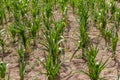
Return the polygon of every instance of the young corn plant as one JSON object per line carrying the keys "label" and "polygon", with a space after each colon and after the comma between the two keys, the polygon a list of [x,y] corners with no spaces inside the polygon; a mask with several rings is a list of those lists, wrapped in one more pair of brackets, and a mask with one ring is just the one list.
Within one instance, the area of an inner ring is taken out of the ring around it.
{"label": "young corn plant", "polygon": [[18,1],[14,0],[14,3],[12,3],[14,9],[12,11],[14,19],[14,23],[15,21],[14,25],[15,26],[11,28],[12,30],[11,31],[14,37],[15,35],[15,34],[20,36],[18,36],[19,40],[19,41],[23,46],[25,50],[25,56],[26,58],[29,57],[30,49],[29,45],[30,39],[28,36],[29,34],[28,30],[29,32],[28,27],[30,27],[30,23],[27,17],[28,11],[29,0],[24,0],[20,1],[22,0]]}
{"label": "young corn plant", "polygon": [[102,30],[103,32],[106,28],[107,23],[106,16],[105,9],[101,9],[99,13],[98,19],[99,19],[98,23],[99,25],[98,29],[99,29],[102,34]]}
{"label": "young corn plant", "polygon": [[25,56],[24,53],[25,53],[23,49],[20,49],[16,52],[18,52],[19,58],[18,62],[19,64],[19,70],[20,80],[24,80],[25,70],[26,64],[24,56]]}
{"label": "young corn plant", "polygon": [[5,45],[5,41],[4,43],[3,39],[0,39],[0,45],[2,48],[2,61],[4,60],[5,48],[4,50]]}
{"label": "young corn plant", "polygon": [[113,31],[111,30],[104,29],[106,30],[102,31],[102,35],[105,40],[105,43],[108,47],[110,45],[111,41],[111,39]]}
{"label": "young corn plant", "polygon": [[4,8],[4,0],[1,0],[0,3],[1,7],[0,8],[0,24],[4,25],[4,20],[7,22],[6,16]]}
{"label": "young corn plant", "polygon": [[14,24],[12,24],[9,29],[10,34],[11,34],[13,44],[14,42],[15,44],[16,40],[15,38],[17,33],[16,33]]}
{"label": "young corn plant", "polygon": [[98,25],[99,23],[98,29],[100,29],[100,32],[106,28],[107,22],[107,16],[108,6],[106,5],[106,1],[104,0],[100,0],[98,1],[97,1],[98,15]]}
{"label": "young corn plant", "polygon": [[116,34],[112,36],[112,55],[114,59],[115,57],[117,45],[119,39],[118,38],[118,33],[116,33]]}
{"label": "young corn plant", "polygon": [[62,17],[66,19],[67,9],[67,4],[68,0],[59,0],[60,8],[62,15]]}
{"label": "young corn plant", "polygon": [[[26,16],[28,11],[29,0],[19,0],[19,1],[16,1],[17,4],[16,3],[19,12],[20,11],[21,17],[23,17],[22,20],[25,21],[27,16]],[[15,1],[14,1],[15,2]],[[16,6],[15,7],[16,7]]]}
{"label": "young corn plant", "polygon": [[12,7],[11,4],[12,6],[12,1],[10,0],[4,0],[5,6],[9,14],[8,14],[10,19],[11,15],[11,13],[12,9],[11,11]]}
{"label": "young corn plant", "polygon": [[33,42],[33,46],[36,46],[36,43],[37,33],[39,29],[39,26],[35,25],[35,24],[34,22],[31,26],[30,31],[31,37],[32,35]]}
{"label": "young corn plant", "polygon": [[32,17],[32,23],[30,29],[30,33],[34,41],[34,44],[32,45],[36,46],[36,44],[37,32],[39,31],[40,19],[39,20],[40,16],[39,18],[40,12],[40,6],[39,8],[40,4],[39,6],[39,0],[32,0],[32,11],[31,9]]}
{"label": "young corn plant", "polygon": [[15,28],[14,29],[19,36],[20,40],[19,39],[20,42],[23,46],[25,50],[25,57],[28,58],[30,54],[30,47],[29,46],[30,38],[27,37],[26,30],[24,26],[20,24],[16,25],[15,23]]}
{"label": "young corn plant", "polygon": [[90,21],[94,21],[93,22],[95,26],[97,19],[96,13],[97,13],[96,0],[85,0],[88,2],[86,2],[89,9],[87,10],[89,10],[88,14],[89,14]]}
{"label": "young corn plant", "polygon": [[52,21],[53,12],[52,14],[53,7],[52,2],[51,0],[43,0],[43,8],[41,9],[42,13],[42,18],[44,26],[45,24],[46,30],[50,31],[48,30],[50,30],[50,26],[49,26]]}
{"label": "young corn plant", "polygon": [[106,7],[106,1],[104,0],[98,0],[100,1],[97,0],[96,3],[97,6],[99,10],[101,9],[105,9]]}
{"label": "young corn plant", "polygon": [[70,0],[70,4],[73,10],[74,15],[75,13],[76,2],[78,1],[74,0]]}
{"label": "young corn plant", "polygon": [[80,38],[80,43],[79,43],[81,47],[82,51],[82,57],[85,61],[86,59],[86,55],[84,54],[86,49],[88,49],[89,45],[90,45],[90,41],[87,33],[84,27],[84,26],[81,25],[80,28],[80,36],[79,40]]}
{"label": "young corn plant", "polygon": [[53,0],[54,4],[54,9],[56,9],[58,0]]}
{"label": "young corn plant", "polygon": [[88,3],[90,7],[91,12],[95,10],[96,0],[88,0]]}
{"label": "young corn plant", "polygon": [[51,17],[52,17],[53,12],[52,14],[53,6],[52,0],[42,0],[44,1],[43,4],[43,16],[44,16],[49,19]]}
{"label": "young corn plant", "polygon": [[3,38],[2,38],[4,34],[4,29],[1,29],[0,32],[0,45],[2,48],[2,53],[1,51],[2,55],[2,61],[4,61],[5,48],[5,43]]}
{"label": "young corn plant", "polygon": [[43,32],[44,34],[44,38],[43,42],[40,43],[46,48],[44,49],[47,53],[47,56],[45,56],[45,62],[42,62],[43,66],[46,70],[47,79],[50,80],[57,80],[58,75],[60,66],[61,66],[60,56],[62,52],[63,48],[62,50],[61,44],[63,40],[63,36],[62,38],[63,34],[64,26],[63,21],[59,21],[61,22],[56,22],[54,23],[54,27],[51,27],[49,31],[47,30]]}
{"label": "young corn plant", "polygon": [[[17,3],[19,3],[18,8],[19,6],[19,10],[18,10],[20,14],[20,22],[24,27],[25,25],[26,29],[30,27],[30,21],[28,17],[30,17],[28,15],[29,11],[28,6],[29,8],[29,0],[21,0]],[[26,31],[27,33],[27,30]]]}
{"label": "young corn plant", "polygon": [[28,18],[28,12],[29,0],[16,0],[18,1],[14,0],[12,4],[12,9],[13,7],[12,12],[14,19],[15,23],[20,23],[24,25],[25,26],[29,26],[28,21],[29,23]]}
{"label": "young corn plant", "polygon": [[[76,53],[81,47],[82,51],[82,57],[86,62],[85,53],[84,55],[85,50],[89,47],[87,46],[90,45],[90,41],[87,33],[87,28],[88,24],[87,26],[88,20],[87,22],[88,18],[88,9],[85,8],[84,10],[85,5],[83,4],[85,4],[84,1],[85,0],[79,0],[78,8],[79,8],[78,12],[79,18],[79,41],[78,46],[72,56],[71,59],[72,61],[72,59]],[[86,4],[87,4],[87,3],[86,2]]]}
{"label": "young corn plant", "polygon": [[80,33],[78,46],[72,56],[71,59],[72,61],[72,59],[76,53],[81,47],[82,51],[82,60],[83,58],[86,62],[86,57],[85,52],[87,48],[88,50],[90,43],[90,41],[87,33],[83,25],[82,27],[81,25],[80,29]]}
{"label": "young corn plant", "polygon": [[98,0],[100,1],[96,0],[93,0],[91,4],[92,4],[91,8],[94,8],[90,11],[92,11],[91,14],[92,17],[93,15],[93,20],[94,24],[97,29],[100,29],[101,32],[103,28],[104,30],[106,27],[106,14],[107,8],[105,0]]}
{"label": "young corn plant", "polygon": [[96,60],[95,59],[99,50],[98,48],[94,48],[93,46],[91,47],[89,48],[91,49],[87,49],[86,52],[87,63],[88,71],[83,71],[90,79],[91,80],[100,80],[101,78],[100,79],[100,74],[104,69],[107,63],[108,59],[103,63],[102,62],[102,58],[100,62],[96,62]]}
{"label": "young corn plant", "polygon": [[97,10],[93,9],[92,14],[91,12],[92,16],[91,15],[93,22],[93,26],[97,28],[98,19],[99,13],[98,14]]}
{"label": "young corn plant", "polygon": [[80,27],[81,25],[84,26],[84,27],[86,31],[90,28],[88,28],[88,24],[89,12],[89,7],[87,6],[89,6],[88,2],[83,0],[79,0],[78,4],[79,2],[78,7],[78,11],[79,21]]}
{"label": "young corn plant", "polygon": [[46,56],[48,57],[44,56],[45,58],[45,63],[43,62],[41,62],[43,66],[46,70],[46,73],[45,73],[47,77],[47,80],[57,80],[57,78],[59,70],[61,64],[59,63],[54,64],[52,58],[51,60],[51,56],[50,55]]}
{"label": "young corn plant", "polygon": [[72,61],[72,59],[76,53],[81,47],[82,51],[82,57],[85,61],[86,60],[85,55],[85,49],[87,49],[90,42],[87,32],[88,28],[87,25],[88,27],[88,14],[89,16],[88,11],[90,10],[84,7],[89,4],[86,2],[88,1],[80,0],[79,1],[78,5],[78,9],[79,23],[79,43],[77,44],[79,44],[72,56],[71,59]]}
{"label": "young corn plant", "polygon": [[119,30],[120,25],[119,27],[120,23],[120,9],[116,9],[115,16],[114,14],[115,19],[114,23],[115,25],[116,31],[120,31]]}
{"label": "young corn plant", "polygon": [[[67,26],[67,9],[68,7],[67,6],[68,0],[58,0],[60,6],[60,10],[62,14],[62,23],[64,23],[64,25],[62,25],[68,29],[70,28],[68,27]],[[63,31],[63,30],[62,29],[62,31]],[[68,31],[69,33],[69,30]]]}
{"label": "young corn plant", "polygon": [[82,49],[82,57],[84,60],[86,56],[85,55],[85,49],[89,49],[88,48],[90,44],[90,42],[87,32],[85,30],[84,26],[81,26],[80,29],[80,39],[79,37],[80,41],[80,45]]}
{"label": "young corn plant", "polygon": [[111,18],[114,18],[114,15],[116,11],[116,5],[114,0],[110,0],[110,5],[109,3],[110,7]]}
{"label": "young corn plant", "polygon": [[5,64],[2,60],[0,63],[0,80],[5,80],[5,76],[7,68],[7,64]]}
{"label": "young corn plant", "polygon": [[12,8],[13,8],[11,12],[12,12],[14,19],[15,23],[17,23],[21,21],[21,17],[19,3],[20,5],[19,1],[14,0],[12,3]]}

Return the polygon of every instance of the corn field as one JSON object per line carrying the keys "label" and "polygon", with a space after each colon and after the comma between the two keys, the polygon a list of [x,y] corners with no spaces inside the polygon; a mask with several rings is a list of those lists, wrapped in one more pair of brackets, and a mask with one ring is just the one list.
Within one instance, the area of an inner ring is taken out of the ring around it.
{"label": "corn field", "polygon": [[114,0],[0,0],[0,58],[0,80],[120,80],[120,39],[119,41],[120,35],[120,1]]}

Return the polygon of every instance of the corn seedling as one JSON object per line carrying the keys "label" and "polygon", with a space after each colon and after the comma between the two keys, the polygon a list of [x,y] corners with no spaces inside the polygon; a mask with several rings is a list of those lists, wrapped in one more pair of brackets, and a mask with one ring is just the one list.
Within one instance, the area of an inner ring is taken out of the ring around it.
{"label": "corn seedling", "polygon": [[82,58],[85,59],[85,53],[84,55],[85,49],[87,49],[90,44],[89,42],[90,42],[87,32],[85,30],[84,26],[80,26],[80,39],[79,37],[80,41],[80,45],[82,49]]}
{"label": "corn seedling", "polygon": [[1,80],[5,80],[5,77],[7,66],[2,60],[0,63],[0,78]]}
{"label": "corn seedling", "polygon": [[91,12],[95,10],[95,8],[96,0],[88,0],[88,3],[90,7]]}
{"label": "corn seedling", "polygon": [[95,27],[97,27],[99,29],[105,29],[106,25],[106,15],[107,7],[105,3],[105,0],[101,0],[97,1],[96,0],[92,0],[91,3],[91,10],[92,8],[91,12],[91,16],[93,16],[93,20]]}
{"label": "corn seedling", "polygon": [[118,73],[117,78],[116,80],[120,80],[120,73],[119,75]]}
{"label": "corn seedling", "polygon": [[25,29],[25,27],[20,24],[19,25],[15,25],[15,28],[14,29],[18,35],[19,35],[21,44],[24,46],[25,52],[25,56],[26,58],[29,57],[30,50],[29,46],[29,42],[30,40],[27,36],[25,32],[26,32]]}
{"label": "corn seedling", "polygon": [[98,20],[99,18],[99,26],[100,32],[101,32],[106,29],[107,22],[106,19],[105,14],[106,16],[105,11],[104,9],[101,9],[99,13]]}
{"label": "corn seedling", "polygon": [[87,1],[81,0],[79,0],[78,8],[78,12],[80,27],[81,25],[84,26],[86,31],[87,31],[88,27],[87,28],[88,24],[87,26],[88,22],[88,18],[89,14],[88,15],[89,10],[88,6]]}
{"label": "corn seedling", "polygon": [[11,33],[14,38],[15,35],[19,35],[18,39],[19,37],[19,40],[23,46],[25,50],[25,57],[28,57],[30,52],[29,46],[30,38],[28,38],[29,33],[28,35],[29,32],[28,31],[28,27],[30,27],[30,23],[28,19],[27,18],[28,10],[29,0],[24,0],[20,1],[22,0],[18,1],[14,0],[14,3],[12,3],[14,9],[12,11],[14,19],[15,24],[14,22],[13,26],[14,25],[11,29]]}
{"label": "corn seedling", "polygon": [[54,9],[56,9],[57,8],[57,4],[58,0],[53,0],[54,4]]}
{"label": "corn seedling", "polygon": [[115,16],[114,14],[115,19],[114,23],[116,28],[116,31],[119,31],[120,19],[120,9],[116,9]]}
{"label": "corn seedling", "polygon": [[109,3],[110,7],[111,17],[112,18],[116,11],[116,5],[114,0],[110,0],[110,5]]}
{"label": "corn seedling", "polygon": [[25,70],[26,64],[24,56],[26,55],[24,55],[25,51],[24,53],[23,49],[19,49],[18,51],[19,59],[18,61],[19,65],[19,70],[20,80],[24,80]]}
{"label": "corn seedling", "polygon": [[0,45],[2,48],[2,62],[4,59],[5,49],[4,48],[5,44],[3,40],[4,39],[0,39]]}
{"label": "corn seedling", "polygon": [[11,4],[12,6],[12,1],[10,0],[4,0],[5,6],[9,14],[9,19],[11,16],[11,10],[12,12],[11,8],[12,10]]}
{"label": "corn seedling", "polygon": [[4,30],[3,28],[0,32],[0,45],[2,48],[2,62],[4,60],[5,48],[5,43],[3,38],[2,37],[4,34]]}
{"label": "corn seedling", "polygon": [[68,0],[59,0],[60,7],[62,14],[63,17],[66,18],[67,10],[67,4]]}
{"label": "corn seedling", "polygon": [[34,44],[32,45],[36,46],[36,39],[38,30],[39,30],[37,25],[34,25],[34,22],[31,26],[30,31],[30,33],[34,41]]}
{"label": "corn seedling", "polygon": [[13,7],[12,12],[14,19],[15,23],[18,23],[16,22],[21,23],[25,26],[28,25],[28,21],[29,23],[27,16],[28,18],[28,10],[29,0],[19,0],[21,1],[17,0],[19,1],[14,0],[12,4],[12,9]]}
{"label": "corn seedling", "polygon": [[0,3],[1,7],[0,8],[0,24],[4,25],[2,24],[4,24],[4,19],[7,23],[7,21],[4,8],[4,0],[1,0]]}
{"label": "corn seedling", "polygon": [[44,11],[43,9],[43,15],[49,19],[52,15],[52,11],[53,5],[52,4],[52,0],[43,0],[44,2],[44,9],[43,7]]}
{"label": "corn seedling", "polygon": [[15,39],[17,33],[16,33],[14,24],[12,24],[9,29],[9,31],[11,34],[12,38],[12,42],[15,43],[16,42]]}
{"label": "corn seedling", "polygon": [[110,45],[111,41],[112,34],[112,30],[108,30],[104,29],[106,30],[102,31],[102,35],[105,40],[105,42],[107,46]]}
{"label": "corn seedling", "polygon": [[112,53],[113,57],[115,57],[116,49],[119,38],[118,40],[118,33],[115,33],[117,34],[113,35],[112,40]]}
{"label": "corn seedling", "polygon": [[[82,57],[84,60],[87,60],[85,59],[85,54],[84,53],[86,48],[87,49],[90,42],[89,38],[87,33],[87,29],[88,27],[87,27],[87,23],[89,22],[87,20],[88,20],[88,9],[84,8],[86,6],[83,0],[79,0],[78,8],[80,9],[78,10],[79,12],[78,12],[78,15],[79,15],[79,43],[78,43],[79,44],[78,47],[76,49],[71,58],[71,61],[73,57],[73,58],[77,51],[81,48],[82,49]],[[85,2],[87,2],[85,1]],[[87,4],[87,3],[86,4]]]}
{"label": "corn seedling", "polygon": [[70,3],[72,7],[73,11],[74,15],[75,13],[75,12],[76,0],[70,0]]}
{"label": "corn seedling", "polygon": [[89,14],[88,13],[89,9],[83,7],[86,7],[88,4],[86,0],[85,2],[82,0],[80,0],[80,4],[79,2],[78,7],[79,11],[78,9],[79,13],[78,13],[80,21],[79,22],[79,30],[80,34],[79,38],[80,42],[80,46],[82,49],[82,57],[85,57],[84,52],[84,51],[87,47],[88,49],[89,39],[87,32],[88,26],[87,28],[88,24],[87,26],[88,22],[87,19],[88,21],[88,16]]}
{"label": "corn seedling", "polygon": [[76,53],[81,47],[82,51],[82,57],[85,61],[87,59],[85,57],[87,56],[83,53],[85,53],[86,49],[88,49],[90,45],[90,41],[87,33],[83,25],[81,25],[80,28],[80,33],[78,46],[74,53],[73,54],[71,58],[72,61],[72,59]]}
{"label": "corn seedling", "polygon": [[40,18],[39,20],[40,16],[39,18],[40,13],[40,9],[39,6],[41,6],[37,3],[39,3],[39,0],[32,0],[32,12],[31,10],[32,16],[32,23],[30,29],[30,33],[34,41],[34,47],[36,45],[36,41],[37,33],[39,30]]}
{"label": "corn seedling", "polygon": [[[42,10],[42,17],[43,23],[48,31],[50,30],[50,26],[49,26],[52,20],[51,19],[53,18],[51,18],[53,14],[52,11],[52,7],[53,9],[52,5],[52,1],[50,0],[44,0],[44,2]],[[50,1],[51,1],[51,2],[50,3]]]}
{"label": "corn seedling", "polygon": [[45,58],[45,63],[40,61],[45,69],[46,69],[46,73],[45,73],[47,76],[47,80],[57,80],[57,78],[59,70],[61,64],[59,63],[54,64],[52,58],[51,60],[51,56],[49,54],[48,56],[44,56]]}
{"label": "corn seedling", "polygon": [[100,31],[101,32],[105,30],[106,29],[107,21],[107,12],[108,6],[107,8],[106,1],[104,0],[99,0],[101,1],[97,1],[97,6],[98,4],[97,8],[98,6],[98,11],[97,15],[98,14],[97,18],[98,20],[97,19],[98,26],[97,27]]}
{"label": "corn seedling", "polygon": [[102,58],[100,62],[96,62],[95,58],[96,58],[98,51],[99,51],[98,48],[91,47],[90,49],[86,50],[86,54],[87,62],[88,71],[84,72],[86,71],[82,71],[87,75],[88,75],[91,80],[99,80],[100,78],[100,74],[103,70],[105,67],[108,60],[108,58],[103,64],[102,62]]}
{"label": "corn seedling", "polygon": [[97,10],[96,5],[96,0],[87,0],[87,5],[89,9],[88,8],[89,13],[88,11],[89,16],[91,19],[90,20],[92,21],[92,18],[93,20],[96,24],[97,18],[96,19],[97,15],[96,17]]}
{"label": "corn seedling", "polygon": [[99,14],[96,10],[93,10],[92,15],[93,13],[93,20],[94,24],[93,22],[95,28],[96,27],[97,27],[98,18]]}
{"label": "corn seedling", "polygon": [[105,9],[106,7],[106,1],[104,0],[98,0],[100,1],[96,1],[98,9],[100,10],[101,9]]}
{"label": "corn seedling", "polygon": [[[17,1],[18,5],[17,3],[18,9],[20,12],[22,17],[25,18],[26,15],[28,11],[29,0],[19,0],[21,1]],[[24,20],[24,19],[23,18],[23,20]]]}
{"label": "corn seedling", "polygon": [[60,50],[62,50],[61,46],[60,46],[63,40],[63,38],[61,36],[63,35],[63,31],[64,27],[63,21],[59,21],[61,22],[56,22],[54,23],[54,27],[51,27],[49,32],[47,29],[44,33],[43,31],[44,35],[44,40],[41,44],[46,48],[44,50],[48,53],[47,56],[46,58],[45,56],[45,63],[42,62],[44,66],[44,67],[46,70],[46,74],[48,78],[48,80],[56,80],[56,78],[58,75],[59,70],[60,66],[60,62],[61,64],[60,60],[60,56],[62,51]]}

